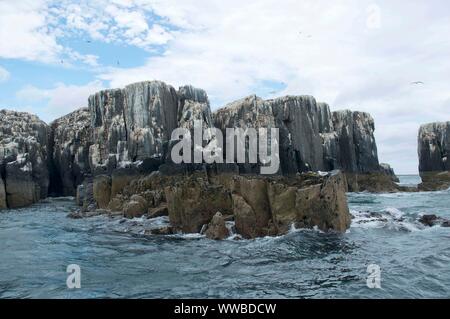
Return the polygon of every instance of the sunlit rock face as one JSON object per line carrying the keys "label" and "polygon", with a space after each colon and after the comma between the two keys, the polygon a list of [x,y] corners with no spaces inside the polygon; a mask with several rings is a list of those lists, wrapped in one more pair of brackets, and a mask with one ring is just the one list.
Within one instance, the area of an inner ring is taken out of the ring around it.
{"label": "sunlit rock face", "polygon": [[4,207],[15,208],[28,206],[42,198],[47,197],[49,183],[48,160],[48,152],[50,129],[48,125],[42,121],[36,116],[28,113],[2,110],[0,113],[0,169],[2,182],[0,182],[0,206]]}
{"label": "sunlit rock face", "polygon": [[149,158],[160,159],[164,151],[164,145],[169,141],[171,133],[178,125],[177,117],[178,111],[178,96],[176,90],[171,86],[159,81],[134,83],[122,89],[108,90],[96,93],[89,98],[89,109],[91,113],[91,123],[93,130],[93,139],[94,143],[90,148],[90,161],[94,170],[101,168],[106,171],[119,167],[123,167],[130,163],[144,160]]}
{"label": "sunlit rock face", "polygon": [[90,147],[93,143],[92,137],[91,114],[87,108],[82,108],[58,119],[51,123],[51,134],[53,143],[51,148],[52,154],[51,170],[52,184],[52,188],[50,192],[57,195],[70,196],[75,196],[77,187],[82,183],[86,176],[90,176],[89,155],[89,151]]}
{"label": "sunlit rock face", "polygon": [[424,190],[430,190],[447,189],[450,185],[450,162],[449,158],[450,154],[450,122],[443,122],[441,123],[432,123],[421,126],[419,131],[418,142],[419,166],[420,173],[423,183],[419,186]]}

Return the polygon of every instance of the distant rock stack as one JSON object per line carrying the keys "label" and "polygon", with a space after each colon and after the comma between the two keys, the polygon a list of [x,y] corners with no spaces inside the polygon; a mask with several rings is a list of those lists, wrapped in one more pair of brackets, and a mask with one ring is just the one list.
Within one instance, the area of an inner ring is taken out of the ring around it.
{"label": "distant rock stack", "polygon": [[49,157],[48,151],[50,132],[48,125],[42,121],[37,116],[26,113],[2,110],[0,112],[0,170],[1,174],[0,189],[0,208],[18,208],[28,206],[43,198],[46,198],[48,194],[49,182],[48,161]]}
{"label": "distant rock stack", "polygon": [[421,126],[419,131],[418,142],[419,168],[420,175],[422,179],[422,184],[418,186],[422,190],[442,190],[450,188],[450,122],[444,122],[442,123],[432,123]]}

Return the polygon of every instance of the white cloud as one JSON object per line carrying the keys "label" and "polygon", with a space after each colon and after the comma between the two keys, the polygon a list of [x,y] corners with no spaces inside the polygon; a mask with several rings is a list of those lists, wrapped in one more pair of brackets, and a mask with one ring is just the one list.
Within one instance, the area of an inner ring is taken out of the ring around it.
{"label": "white cloud", "polygon": [[[292,94],[311,94],[321,101],[327,102],[335,109],[348,108],[370,112],[375,117],[380,160],[393,163],[399,172],[412,172],[417,166],[416,141],[417,131],[421,123],[439,120],[449,120],[450,92],[446,86],[450,81],[450,43],[445,39],[450,30],[447,14],[450,8],[448,1],[436,0],[421,2],[378,0],[344,0],[331,2],[323,0],[261,0],[255,1],[223,0],[154,0],[36,1],[18,0],[7,4],[0,2],[0,41],[9,45],[0,47],[0,57],[16,56],[26,59],[47,60],[63,54],[93,66],[98,64],[95,54],[83,56],[61,47],[56,40],[65,36],[91,37],[95,40],[133,45],[152,52],[144,66],[124,69],[118,68],[102,70],[99,79],[109,81],[111,87],[120,87],[135,81],[154,79],[163,80],[176,86],[189,83],[207,90],[215,107],[258,91],[265,97],[270,96],[266,82],[283,83],[277,95]],[[67,95],[72,100],[69,86],[61,85],[50,90],[29,90],[29,94],[44,94],[54,108],[66,102],[57,100],[56,92]],[[9,32],[12,18],[19,19],[18,29]],[[411,81],[424,81],[424,86],[411,85]],[[52,3],[51,9],[42,9],[46,3]],[[88,85],[91,94],[97,85]]]}
{"label": "white cloud", "polygon": [[88,97],[92,94],[104,88],[103,84],[99,81],[94,81],[83,85],[68,85],[61,83],[57,83],[53,88],[47,89],[43,89],[32,86],[27,86],[18,91],[16,95],[19,101],[26,103],[35,103],[41,101],[45,101],[45,107],[41,108],[35,107],[33,111],[42,119],[47,122],[48,122],[67,114],[79,108],[88,106]]}
{"label": "white cloud", "polygon": [[[439,120],[449,120],[450,92],[447,88],[450,78],[450,44],[443,36],[450,32],[446,14],[450,8],[449,2],[438,0],[420,3],[381,0],[374,2],[380,10],[374,10],[373,1],[345,0],[331,3],[327,1],[282,1],[262,0],[254,2],[231,0],[224,5],[222,1],[211,0],[202,2],[166,0],[162,1],[137,0],[130,3],[148,6],[178,29],[170,34],[174,37],[163,54],[149,58],[145,65],[129,69],[110,69],[98,77],[111,82],[112,87],[119,87],[135,81],[154,79],[164,80],[176,86],[189,83],[206,89],[216,107],[259,90],[264,81],[284,83],[286,88],[276,94],[312,94],[319,100],[328,102],[334,110],[346,108],[371,112],[376,121],[380,160],[393,163],[400,173],[417,171],[417,131],[421,123]],[[412,81],[425,81],[424,86],[410,85]],[[380,13],[379,19],[372,19],[375,11]],[[373,21],[377,21],[377,27],[373,28]]]}
{"label": "white cloud", "polygon": [[3,82],[7,81],[10,77],[10,73],[4,68],[0,66],[0,83]]}
{"label": "white cloud", "polygon": [[0,41],[2,44],[0,47],[0,57],[5,58],[15,58],[36,61],[48,62],[56,60],[58,55],[62,50],[62,46],[58,45],[55,38],[48,33],[46,17],[43,11],[46,8],[44,0],[18,0],[16,1],[0,1]]}

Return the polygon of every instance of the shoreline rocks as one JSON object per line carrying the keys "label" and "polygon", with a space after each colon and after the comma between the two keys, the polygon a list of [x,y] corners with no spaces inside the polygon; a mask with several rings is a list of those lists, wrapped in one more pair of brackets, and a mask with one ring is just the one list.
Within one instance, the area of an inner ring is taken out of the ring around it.
{"label": "shoreline rocks", "polygon": [[[314,173],[298,174],[294,176],[271,176],[220,174],[207,174],[199,172],[183,175],[169,176],[156,173],[136,178],[111,200],[109,207],[116,201],[123,203],[122,216],[129,218],[146,216],[148,218],[155,218],[155,211],[167,212],[172,230],[187,233],[200,233],[204,228],[207,238],[222,239],[229,236],[229,231],[225,223],[225,219],[234,221],[237,234],[249,239],[259,237],[285,234],[294,226],[298,228],[317,228],[323,231],[345,232],[350,225],[351,218],[347,204],[345,179],[341,172],[335,171],[326,175]],[[159,190],[164,190],[163,194],[157,195]],[[109,215],[113,210],[105,210]]]}

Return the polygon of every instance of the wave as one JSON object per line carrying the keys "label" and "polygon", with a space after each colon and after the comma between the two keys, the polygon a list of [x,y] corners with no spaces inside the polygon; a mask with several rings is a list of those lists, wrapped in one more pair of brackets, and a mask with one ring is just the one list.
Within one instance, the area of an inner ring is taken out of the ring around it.
{"label": "wave", "polygon": [[419,222],[412,216],[406,214],[397,208],[389,207],[379,212],[363,211],[351,210],[352,218],[351,228],[362,228],[366,229],[373,228],[383,228],[391,230],[410,232],[419,231],[427,228]]}

